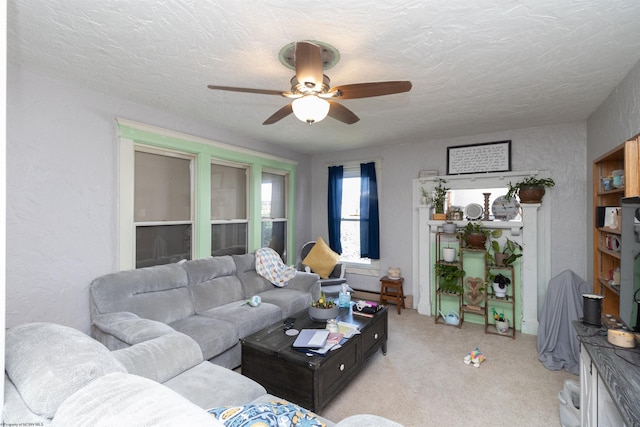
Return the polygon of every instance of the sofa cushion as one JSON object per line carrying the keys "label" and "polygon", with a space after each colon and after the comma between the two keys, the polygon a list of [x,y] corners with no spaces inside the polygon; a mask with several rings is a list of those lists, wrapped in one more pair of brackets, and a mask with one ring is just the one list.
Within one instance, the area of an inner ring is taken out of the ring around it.
{"label": "sofa cushion", "polygon": [[177,321],[170,324],[172,328],[189,336],[195,340],[200,346],[204,359],[207,360],[220,354],[237,344],[239,341],[238,327],[232,323],[222,320],[204,316],[195,315]]}
{"label": "sofa cushion", "polygon": [[195,312],[198,314],[211,308],[221,306],[236,301],[240,301],[244,299],[244,295],[241,283],[236,274],[236,266],[233,260],[230,256],[221,256],[219,257],[211,257],[185,262],[183,267],[187,274],[193,297]]}
{"label": "sofa cushion", "polygon": [[219,307],[214,308],[200,314],[201,315],[230,322],[237,326],[240,339],[260,330],[283,319],[281,309],[277,306],[263,301],[259,306],[253,307],[247,304],[240,303],[236,302]]}
{"label": "sofa cushion", "polygon": [[152,426],[156,427],[163,426],[169,427],[178,426],[219,426],[224,425],[215,420],[204,410],[165,386],[144,378],[129,374],[113,373],[102,377],[76,392],[61,405],[51,425],[64,427],[87,426],[118,426],[123,427]]}
{"label": "sofa cushion", "polygon": [[95,279],[91,285],[92,311],[93,315],[116,312],[131,312],[143,318],[169,323],[186,317],[195,313],[191,301],[187,275],[185,271],[180,264],[170,264],[118,272],[105,275]]}
{"label": "sofa cushion", "polygon": [[292,315],[293,314],[308,308],[311,304],[312,300],[312,294],[309,292],[305,292],[294,289],[284,288],[282,289],[273,289],[262,292],[258,294],[261,298],[263,303],[269,303],[277,306],[281,309],[283,319]]}
{"label": "sofa cushion", "polygon": [[315,244],[304,259],[302,260],[302,264],[310,267],[312,272],[316,273],[323,279],[327,279],[335,267],[339,260],[340,255],[333,251],[324,241],[321,237],[318,237]]}
{"label": "sofa cushion", "polygon": [[228,427],[274,426],[309,427],[326,427],[325,423],[318,419],[315,414],[299,406],[283,400],[279,401],[249,404],[238,406],[228,406],[209,409],[208,412]]}
{"label": "sofa cushion", "polygon": [[9,329],[6,334],[5,349],[5,371],[32,412],[49,418],[53,417],[61,403],[72,394],[97,378],[112,372],[126,372],[125,367],[111,355],[110,351],[101,344],[78,330],[65,326],[47,323],[31,323]]}
{"label": "sofa cushion", "polygon": [[244,294],[244,298],[249,298],[266,290],[273,289],[274,285],[257,273],[255,269],[255,258],[254,254],[246,254],[242,255],[233,255],[232,257],[236,265],[236,273],[242,284]]}
{"label": "sofa cushion", "polygon": [[128,373],[138,375],[162,383],[202,362],[203,358],[199,345],[187,335],[174,331],[173,333],[161,336],[132,346],[124,349],[113,351],[112,355],[124,365]]}
{"label": "sofa cushion", "polygon": [[203,362],[164,383],[164,385],[172,389],[204,409],[226,405],[238,405],[246,403],[266,394],[266,390],[260,384],[230,369],[208,362]]}

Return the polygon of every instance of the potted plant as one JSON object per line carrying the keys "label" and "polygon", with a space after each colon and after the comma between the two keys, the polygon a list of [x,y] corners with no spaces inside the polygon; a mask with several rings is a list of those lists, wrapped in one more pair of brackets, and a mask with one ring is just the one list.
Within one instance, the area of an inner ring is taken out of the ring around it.
{"label": "potted plant", "polygon": [[451,206],[450,210],[447,213],[447,219],[451,221],[458,221],[463,219],[463,211],[460,207],[456,206]]}
{"label": "potted plant", "polygon": [[487,254],[488,258],[493,261],[496,265],[501,266],[511,265],[518,258],[523,255],[520,253],[516,253],[516,251],[522,251],[522,246],[516,242],[511,240],[507,238],[505,244],[501,250],[498,240],[491,240],[491,247],[493,251],[493,256]]}
{"label": "potted plant", "polygon": [[444,261],[447,262],[454,262],[456,254],[456,249],[448,246],[443,248],[442,249],[442,256]]}
{"label": "potted plant", "polygon": [[444,212],[444,206],[448,189],[444,185],[447,181],[441,178],[437,178],[438,185],[434,189],[433,194],[431,198],[432,203],[435,208],[435,212],[433,218],[435,220],[446,220],[446,215]]}
{"label": "potted plant", "polygon": [[309,309],[309,315],[313,321],[324,321],[336,318],[339,312],[339,308],[337,304],[332,299],[328,298],[324,292],[322,292],[317,300],[312,301],[311,306]]}
{"label": "potted plant", "polygon": [[439,282],[439,290],[447,292],[460,294],[464,290],[462,286],[459,282],[459,279],[464,276],[465,272],[456,265],[451,265],[440,263],[435,263],[435,273],[440,278]]}
{"label": "potted plant", "polygon": [[514,184],[509,181],[509,189],[505,197],[509,201],[518,194],[521,203],[541,203],[545,192],[545,187],[552,187],[556,184],[552,178],[542,178],[528,177]]}
{"label": "potted plant", "polygon": [[505,276],[501,274],[496,275],[489,273],[487,278],[487,282],[492,284],[495,296],[499,298],[503,298],[506,297],[508,286],[511,282],[511,280]]}
{"label": "potted plant", "polygon": [[491,230],[486,228],[481,222],[468,222],[464,229],[463,228],[462,238],[468,247],[477,249],[481,249],[485,248],[486,242],[489,236],[496,238],[501,236],[502,233],[500,229]]}
{"label": "potted plant", "polygon": [[501,334],[506,334],[509,328],[509,319],[505,318],[504,313],[500,313],[500,314],[494,309],[496,308],[492,308],[493,316],[494,318],[497,331]]}
{"label": "potted plant", "polygon": [[456,232],[457,228],[457,225],[454,223],[450,221],[446,221],[443,225],[443,232],[446,233],[452,234]]}

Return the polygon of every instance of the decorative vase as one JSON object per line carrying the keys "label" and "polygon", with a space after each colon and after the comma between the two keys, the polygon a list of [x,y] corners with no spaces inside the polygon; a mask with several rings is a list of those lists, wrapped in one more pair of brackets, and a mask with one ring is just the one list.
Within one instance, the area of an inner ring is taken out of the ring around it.
{"label": "decorative vase", "polygon": [[330,319],[334,319],[338,316],[339,312],[339,308],[336,304],[336,306],[329,308],[309,307],[309,315],[312,320],[317,321],[325,321]]}
{"label": "decorative vase", "polygon": [[476,233],[472,233],[466,234],[466,238],[467,246],[471,248],[481,249],[485,247],[487,236],[483,233]]}
{"label": "decorative vase", "polygon": [[443,260],[446,262],[454,262],[456,254],[456,249],[454,248],[444,248],[442,249],[443,253]]}
{"label": "decorative vase", "polygon": [[506,296],[508,284],[504,284],[495,282],[494,281],[492,287],[493,285],[494,292],[496,297],[502,298]]}
{"label": "decorative vase", "polygon": [[518,196],[520,200],[520,203],[529,204],[541,203],[543,197],[545,193],[545,188],[541,186],[522,186],[518,191]]}
{"label": "decorative vase", "polygon": [[502,334],[506,334],[508,332],[509,328],[509,319],[506,319],[503,321],[496,320],[495,325],[498,332],[498,333]]}

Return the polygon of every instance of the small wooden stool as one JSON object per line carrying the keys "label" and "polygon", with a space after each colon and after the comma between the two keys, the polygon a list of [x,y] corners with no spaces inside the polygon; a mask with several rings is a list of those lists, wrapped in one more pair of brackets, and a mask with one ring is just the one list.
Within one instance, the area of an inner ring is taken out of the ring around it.
{"label": "small wooden stool", "polygon": [[397,306],[398,314],[401,314],[401,308],[405,308],[405,298],[403,290],[403,284],[404,278],[392,279],[387,276],[385,276],[380,279],[381,283],[380,304],[382,304],[386,301],[387,302],[394,302]]}

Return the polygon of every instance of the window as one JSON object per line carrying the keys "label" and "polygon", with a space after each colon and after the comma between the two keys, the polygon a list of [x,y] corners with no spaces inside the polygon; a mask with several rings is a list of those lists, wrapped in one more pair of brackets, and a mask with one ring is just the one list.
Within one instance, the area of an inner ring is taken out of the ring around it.
{"label": "window", "polygon": [[368,257],[360,257],[363,252],[361,234],[362,227],[361,204],[369,195],[368,193],[362,194],[363,183],[360,164],[351,164],[343,167],[340,227],[340,242],[342,249],[341,260],[354,267],[373,268],[377,268],[378,262]]}
{"label": "window", "polygon": [[280,255],[284,262],[286,262],[286,252],[285,248],[287,224],[286,196],[287,192],[287,176],[269,171],[263,171],[261,185],[261,246],[273,248]]}
{"label": "window", "polygon": [[212,163],[211,168],[211,256],[241,254],[247,253],[248,237],[248,211],[247,207],[248,185],[248,169],[246,165]]}
{"label": "window", "polygon": [[136,268],[154,265],[171,263],[192,258],[193,201],[192,182],[192,173],[193,157],[167,151],[151,150],[145,151],[141,148],[136,148],[134,172],[134,216],[135,238],[135,260]]}
{"label": "window", "polygon": [[360,258],[360,182],[359,170],[355,177],[346,170],[342,183],[342,202],[340,240],[342,249],[341,259],[346,262],[369,265],[371,262],[370,258]]}
{"label": "window", "polygon": [[119,268],[123,270],[218,255],[249,253],[264,245],[273,247],[285,259],[287,253],[295,253],[295,230],[291,227],[295,222],[295,180],[296,162],[255,151],[118,118],[119,157],[118,174],[118,246]]}

